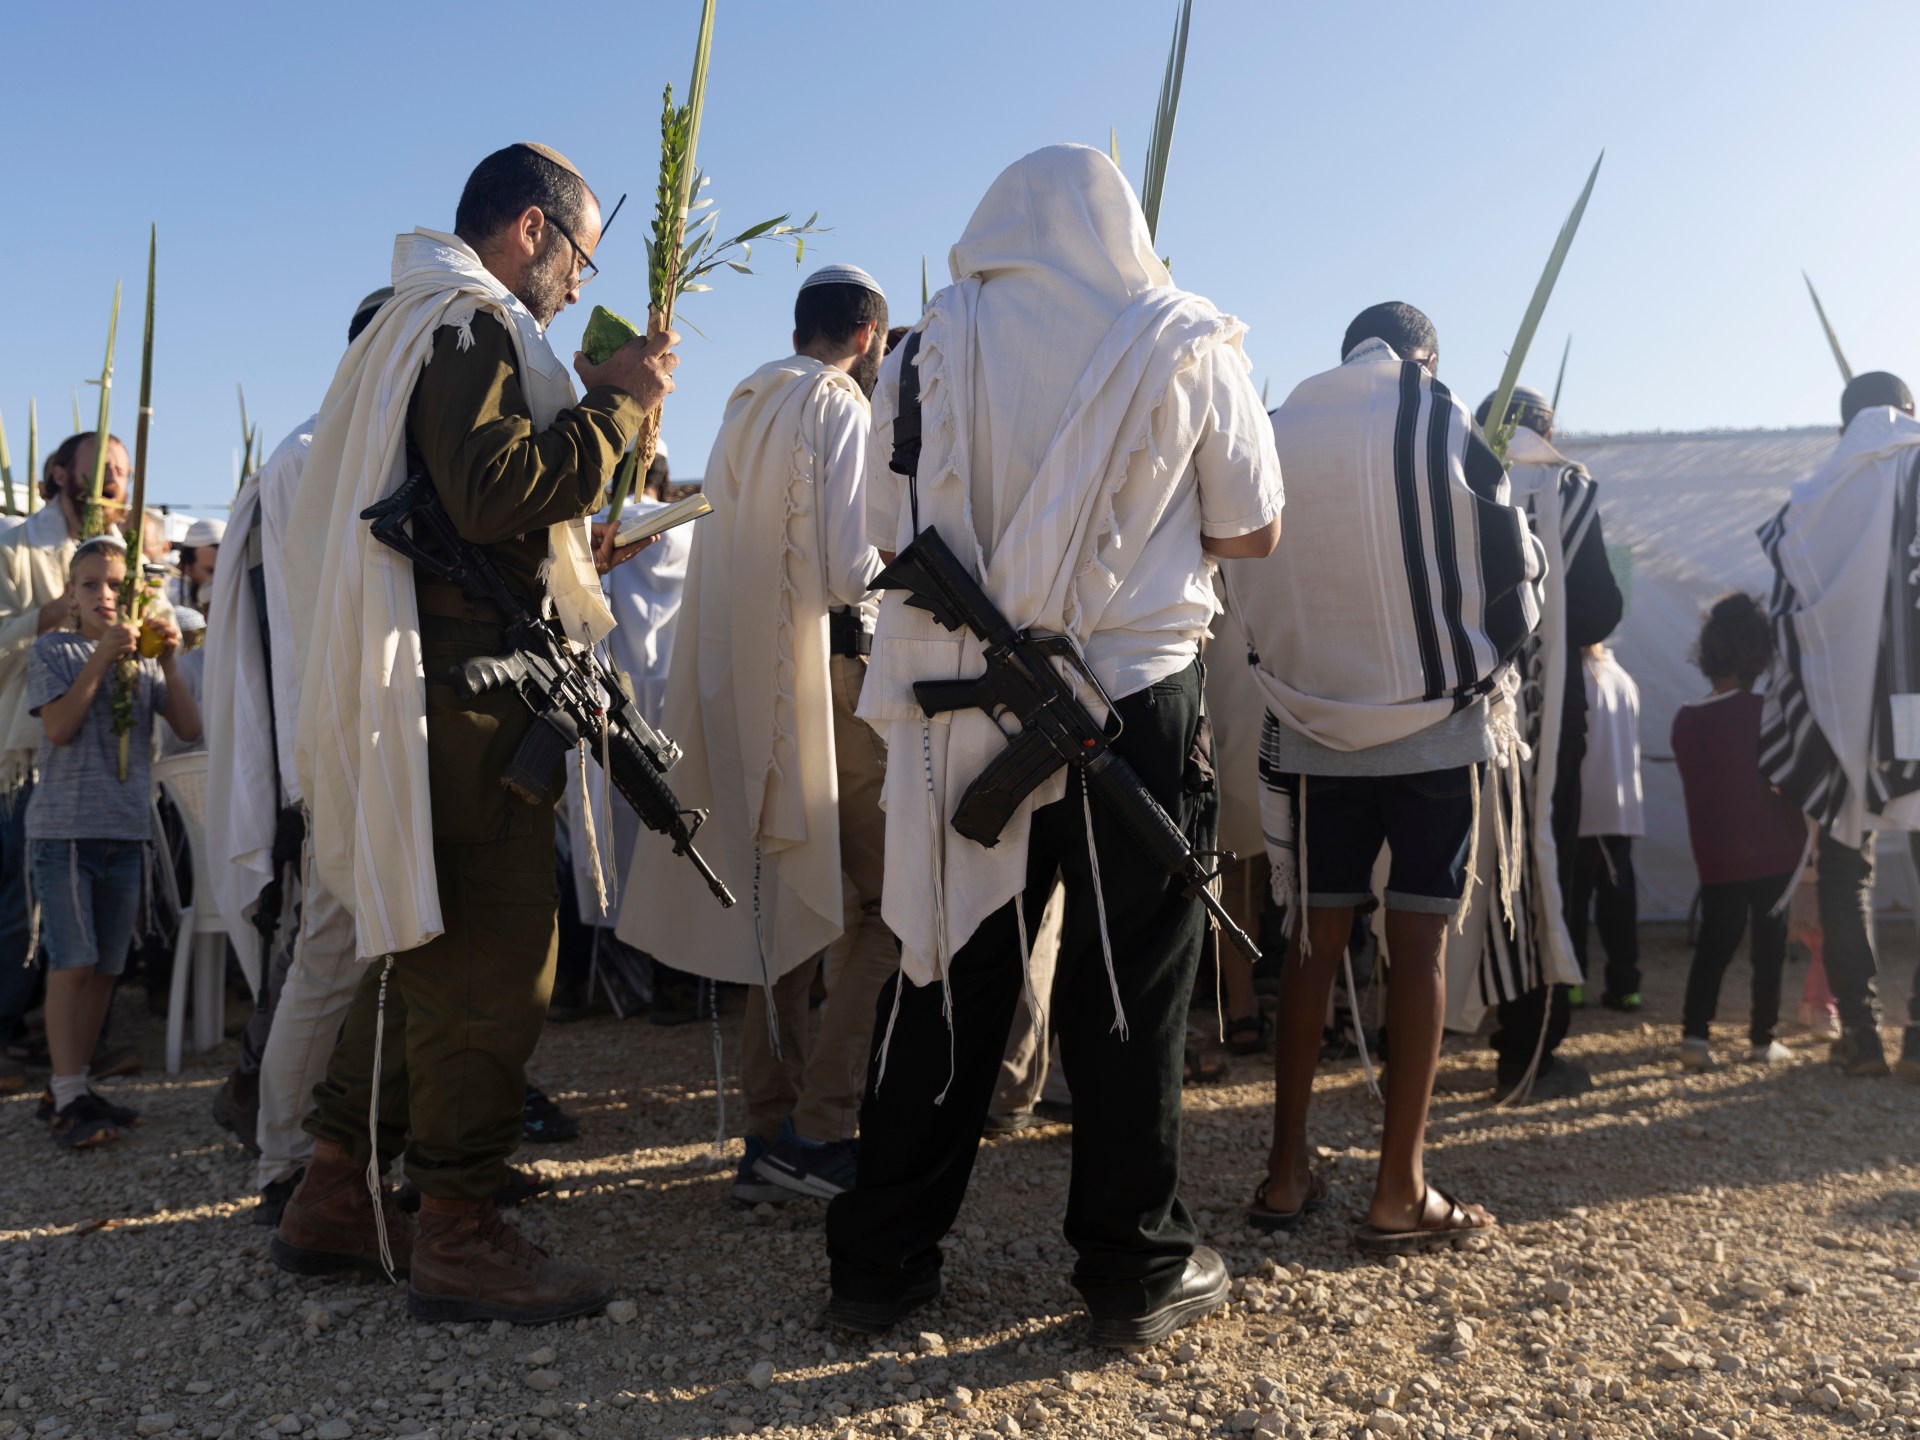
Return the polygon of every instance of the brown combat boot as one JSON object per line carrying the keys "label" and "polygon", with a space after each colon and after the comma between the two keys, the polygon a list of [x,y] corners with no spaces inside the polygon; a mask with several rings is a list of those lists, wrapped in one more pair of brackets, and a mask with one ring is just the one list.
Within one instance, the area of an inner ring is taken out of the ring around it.
{"label": "brown combat boot", "polygon": [[[318,1139],[304,1179],[287,1202],[269,1250],[274,1263],[294,1274],[317,1275],[362,1271],[384,1276],[375,1208],[367,1185],[365,1167],[354,1162],[337,1144]],[[381,1205],[395,1279],[407,1276],[411,1262],[414,1236],[412,1222],[383,1190]]]}
{"label": "brown combat boot", "polygon": [[503,1320],[516,1324],[540,1324],[597,1312],[612,1298],[612,1288],[600,1271],[554,1261],[505,1222],[491,1200],[449,1200],[422,1195],[418,1244],[414,1251],[407,1306],[413,1318],[435,1322]]}

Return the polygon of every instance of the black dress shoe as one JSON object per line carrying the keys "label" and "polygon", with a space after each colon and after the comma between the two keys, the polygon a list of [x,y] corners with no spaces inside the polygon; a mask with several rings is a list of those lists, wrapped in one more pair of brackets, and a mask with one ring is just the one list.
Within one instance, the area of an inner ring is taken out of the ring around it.
{"label": "black dress shoe", "polygon": [[866,1334],[881,1334],[891,1329],[901,1318],[922,1305],[939,1298],[943,1289],[941,1277],[937,1273],[910,1286],[899,1296],[882,1300],[856,1300],[835,1294],[831,1297],[823,1312],[823,1319],[829,1324],[845,1330]]}
{"label": "black dress shoe", "polygon": [[1196,1245],[1173,1292],[1151,1311],[1130,1315],[1103,1313],[1090,1309],[1090,1338],[1095,1344],[1124,1348],[1140,1348],[1157,1342],[1224,1304],[1230,1293],[1230,1278],[1221,1256],[1209,1246]]}

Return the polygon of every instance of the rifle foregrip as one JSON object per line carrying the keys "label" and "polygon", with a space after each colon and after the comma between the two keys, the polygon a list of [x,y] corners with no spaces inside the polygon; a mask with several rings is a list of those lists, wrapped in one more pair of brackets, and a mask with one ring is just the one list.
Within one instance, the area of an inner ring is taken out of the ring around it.
{"label": "rifle foregrip", "polygon": [[671,839],[676,853],[687,856],[722,907],[732,907],[735,898],[693,845],[693,834],[684,816],[681,804],[637,742],[616,727],[609,739],[608,756],[611,767],[610,779],[646,827]]}

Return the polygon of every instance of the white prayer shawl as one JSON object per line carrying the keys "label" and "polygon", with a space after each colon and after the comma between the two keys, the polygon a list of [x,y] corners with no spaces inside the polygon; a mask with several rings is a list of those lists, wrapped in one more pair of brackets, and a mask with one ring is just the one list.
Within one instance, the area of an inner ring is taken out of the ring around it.
{"label": "white prayer shawl", "polygon": [[1761,771],[1786,795],[1846,845],[1856,846],[1874,828],[1920,829],[1920,745],[1914,722],[1920,718],[1920,674],[1914,673],[1916,601],[1920,601],[1920,503],[1915,502],[1916,464],[1920,462],[1920,421],[1887,406],[1857,413],[1829,463],[1795,486],[1785,507],[1759,534],[1776,573],[1771,601],[1779,649],[1764,698],[1760,752]]}
{"label": "white prayer shawl", "polygon": [[[956,283],[935,296],[917,328],[923,443],[917,482],[919,524],[938,532],[1015,626],[1068,635],[1083,651],[1113,598],[1126,586],[1142,545],[1190,475],[1207,420],[1206,395],[1194,377],[1196,362],[1224,346],[1237,353],[1245,327],[1199,297],[1174,289],[1152,249],[1138,205],[1111,162],[1084,147],[1055,146],[1026,157],[996,179],[951,255]],[[1008,741],[1000,726],[976,708],[924,719],[911,689],[914,681],[978,676],[984,668],[982,645],[969,633],[953,634],[891,590],[883,598],[859,712],[890,744],[882,801],[887,813],[883,917],[902,943],[902,973],[915,984],[933,983],[982,921],[1024,890],[1031,813],[1065,796],[1064,770],[1027,796],[991,850],[953,832],[948,822],[965,790]],[[1029,484],[1007,465],[1013,423],[1044,425],[1051,439]],[[902,551],[913,535],[912,505],[902,504],[892,546]],[[900,363],[892,356],[881,385],[893,385]],[[974,453],[984,435],[991,453]]]}
{"label": "white prayer shawl", "polygon": [[[1589,532],[1596,512],[1595,487],[1584,468],[1567,460],[1536,432],[1519,426],[1509,444],[1511,490],[1545,556],[1538,627],[1516,658],[1521,677],[1517,724],[1529,753],[1510,764],[1484,767],[1474,874],[1469,877],[1465,912],[1449,938],[1449,1028],[1475,1031],[1488,1008],[1546,984],[1577,984],[1583,981],[1566,925],[1551,814],[1569,664],[1565,583],[1567,564]],[[1503,900],[1500,873],[1503,838],[1494,831],[1517,815],[1522,844],[1511,907]]]}
{"label": "white prayer shawl", "polygon": [[711,809],[698,843],[741,900],[730,910],[713,903],[663,836],[641,836],[623,897],[617,935],[672,966],[724,981],[769,984],[835,941],[843,928],[837,765],[833,736],[825,538],[820,463],[824,409],[835,392],[867,403],[849,374],[809,357],[794,355],[764,365],[732,393],[702,484],[715,511],[696,526],[665,710],[665,730],[686,752],[668,778],[683,804]]}
{"label": "white prayer shawl", "polygon": [[[609,660],[629,678],[640,713],[651,725],[664,728],[663,711],[675,632],[682,602],[695,525],[687,523],[664,532],[660,541],[609,572],[602,582],[617,625],[604,643]],[[601,916],[594,860],[597,851],[605,867],[599,882],[626,876],[630,868],[640,826],[636,814],[611,788],[601,768],[596,764],[586,767],[586,792],[592,806],[595,834],[589,838],[578,765],[570,765],[562,811],[568,831],[576,901],[585,924],[611,926],[617,917],[617,892],[609,898],[610,911]],[[638,495],[630,502],[629,513],[637,518],[667,506]],[[604,835],[610,819],[613,836],[610,842]]]}
{"label": "white prayer shawl", "polygon": [[[573,399],[572,381],[532,316],[458,237],[421,229],[395,239],[392,297],[348,350],[323,404],[294,510],[293,543],[286,550],[287,591],[304,672],[296,749],[299,783],[308,804],[316,867],[328,890],[345,901],[355,917],[358,955],[368,960],[421,946],[444,930],[434,863],[419,619],[411,563],[373,539],[359,514],[404,482],[407,408],[440,326],[452,325],[468,333],[476,313],[499,317],[511,336],[535,430],[545,429]],[[576,643],[594,644],[613,626],[593,566],[584,519],[552,527],[546,579],[556,613]]]}
{"label": "white prayer shawl", "polygon": [[278,725],[276,736],[284,804],[301,804],[296,752],[301,663],[287,592],[286,555],[290,543],[299,544],[291,532],[300,483],[318,420],[317,414],[301,423],[277,446],[258,473],[263,565],[269,633],[273,655],[272,686]]}
{"label": "white prayer shawl", "polygon": [[235,501],[214,579],[205,648],[206,681],[201,699],[208,757],[205,827],[212,894],[244,972],[257,992],[260,972],[260,937],[251,920],[261,892],[273,876],[271,854],[281,797],[275,773],[275,723],[267,665],[246,563],[250,533],[260,521],[259,475],[248,478]]}
{"label": "white prayer shawl", "polygon": [[1357,347],[1342,365],[1302,382],[1273,416],[1276,446],[1288,482],[1291,512],[1279,545],[1268,559],[1223,566],[1231,602],[1246,625],[1260,660],[1254,679],[1276,720],[1328,748],[1352,752],[1411,737],[1493,690],[1497,673],[1539,622],[1537,583],[1544,553],[1510,499],[1510,486],[1483,445],[1472,458],[1485,474],[1468,469],[1472,416],[1439,380],[1376,339]]}

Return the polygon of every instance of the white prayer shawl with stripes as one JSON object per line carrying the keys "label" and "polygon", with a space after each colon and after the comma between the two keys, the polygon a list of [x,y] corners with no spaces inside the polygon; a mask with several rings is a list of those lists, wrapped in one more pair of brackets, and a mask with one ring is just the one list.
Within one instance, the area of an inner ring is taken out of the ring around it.
{"label": "white prayer shawl with stripes", "polygon": [[[918,524],[934,527],[1015,626],[1067,635],[1083,648],[1128,580],[1147,536],[1192,474],[1193,456],[1206,432],[1207,398],[1194,376],[1197,360],[1225,346],[1237,353],[1245,326],[1199,297],[1174,289],[1153,251],[1137,203],[1109,160],[1085,147],[1054,146],[1023,159],[998,178],[952,254],[957,283],[935,295],[917,327],[923,442],[917,487]],[[967,787],[1008,742],[987,714],[971,708],[925,720],[910,687],[917,680],[975,677],[984,671],[983,648],[971,634],[953,634],[888,590],[882,603],[859,712],[890,744],[882,801],[887,814],[883,917],[902,943],[902,973],[916,985],[934,982],[981,922],[1025,889],[1031,813],[1065,797],[1064,770],[1027,796],[991,850],[956,834],[947,822]],[[991,472],[991,457],[973,455],[980,420],[1004,424],[988,397],[1056,416],[1044,460],[1023,492],[1016,477]],[[990,486],[995,498],[991,559],[983,552],[973,497]],[[870,537],[881,548],[903,550],[913,531],[912,506],[901,504],[898,535]],[[881,377],[882,390],[895,384],[903,346]],[[891,454],[875,454],[870,472],[883,471]]]}
{"label": "white prayer shawl with stripes", "polygon": [[1492,691],[1498,673],[1540,621],[1536,589],[1545,553],[1512,502],[1507,480],[1482,441],[1469,461],[1472,415],[1441,382],[1376,338],[1357,347],[1342,365],[1302,382],[1274,415],[1275,442],[1289,491],[1289,515],[1279,545],[1267,559],[1223,566],[1231,602],[1260,657],[1253,676],[1269,710],[1279,721],[1328,748],[1351,752],[1409,738]]}
{"label": "white prayer shawl with stripes", "polygon": [[[1565,581],[1569,559],[1587,537],[1597,512],[1595,484],[1583,467],[1565,459],[1544,438],[1521,426],[1509,442],[1509,478],[1513,497],[1546,555],[1539,625],[1516,658],[1521,677],[1517,724],[1530,753],[1510,766],[1485,766],[1474,874],[1469,877],[1465,912],[1448,945],[1449,1028],[1473,1032],[1489,1008],[1546,984],[1578,984],[1583,980],[1566,926],[1555,836],[1550,822],[1569,665]],[[1511,907],[1501,899],[1501,839],[1494,830],[1517,813],[1523,840]]]}
{"label": "white prayer shawl with stripes", "polygon": [[1778,650],[1764,698],[1759,763],[1771,782],[1843,843],[1855,847],[1875,827],[1920,830],[1920,690],[1920,499],[1920,422],[1888,406],[1857,413],[1832,459],[1815,475],[1795,485],[1787,504],[1758,534],[1776,573],[1771,601]]}

